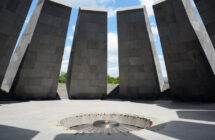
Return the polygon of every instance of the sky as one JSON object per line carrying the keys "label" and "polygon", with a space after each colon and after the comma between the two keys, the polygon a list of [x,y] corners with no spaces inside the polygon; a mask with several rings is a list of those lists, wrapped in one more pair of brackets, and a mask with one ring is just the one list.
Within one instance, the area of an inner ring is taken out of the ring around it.
{"label": "sky", "polygon": [[[156,49],[159,59],[160,64],[162,71],[163,77],[167,77],[167,75],[166,68],[162,51],[161,46],[160,40],[154,15],[152,8],[153,3],[159,0],[57,0],[72,6],[72,10],[68,30],[67,37],[65,41],[65,49],[63,57],[63,59],[61,67],[61,72],[67,72],[70,54],[72,47],[73,38],[74,34],[77,17],[78,13],[78,9],[80,6],[89,7],[102,8],[106,8],[108,11],[108,74],[111,76],[116,77],[119,75],[118,60],[118,48],[117,27],[116,11],[118,8],[127,7],[145,5],[147,9],[148,14],[151,27],[153,34],[156,47]],[[32,4],[30,8],[29,12],[22,30],[20,36],[21,36],[25,28],[38,1],[39,0],[33,0]],[[17,42],[18,43],[20,37]]]}

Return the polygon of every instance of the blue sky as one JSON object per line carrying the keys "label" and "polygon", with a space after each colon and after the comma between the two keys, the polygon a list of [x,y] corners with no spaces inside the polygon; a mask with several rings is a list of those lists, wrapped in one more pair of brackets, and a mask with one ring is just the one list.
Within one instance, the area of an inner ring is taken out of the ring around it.
{"label": "blue sky", "polygon": [[[89,7],[106,8],[108,11],[108,74],[115,77],[119,75],[118,68],[118,47],[117,30],[116,9],[118,8],[144,5],[146,6],[149,17],[150,22],[152,31],[154,36],[154,40],[156,45],[157,52],[159,57],[161,67],[163,75],[165,78],[167,76],[166,69],[163,57],[160,41],[158,34],[157,27],[152,8],[152,4],[158,0],[56,0],[54,1],[59,1],[64,3],[73,7],[70,19],[70,21],[68,29],[67,37],[65,45],[65,49],[61,68],[61,72],[66,72],[68,67],[69,58],[72,44],[75,27],[76,22],[78,13],[78,8],[81,6]],[[33,0],[33,2],[30,9],[21,33],[20,35],[21,35],[25,27],[28,22],[31,15],[38,1],[39,0]]]}

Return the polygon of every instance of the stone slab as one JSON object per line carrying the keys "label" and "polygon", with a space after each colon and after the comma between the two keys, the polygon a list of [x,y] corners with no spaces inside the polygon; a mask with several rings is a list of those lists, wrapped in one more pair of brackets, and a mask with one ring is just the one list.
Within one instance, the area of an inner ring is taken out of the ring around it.
{"label": "stone slab", "polygon": [[214,47],[215,47],[215,10],[214,5],[215,7],[215,1],[213,0],[194,0],[194,1],[196,5],[200,15],[206,27],[208,33],[210,37]]}
{"label": "stone slab", "polygon": [[42,9],[40,16],[31,40],[22,61],[12,87],[12,92],[17,98],[22,99],[53,99],[57,98],[57,88],[60,71],[63,54],[65,45],[65,41],[67,33],[67,30],[70,18],[71,8],[52,2],[48,0],[45,0]]}
{"label": "stone slab", "polygon": [[202,101],[215,100],[215,85],[215,75],[214,77],[215,67],[215,52],[211,41],[205,27],[198,16],[191,2],[187,0],[163,0],[153,5],[153,7],[158,27],[160,37],[165,60],[171,91],[172,95],[178,99],[185,100],[198,101]]}
{"label": "stone slab", "polygon": [[27,15],[29,9],[31,5],[32,0],[1,0],[0,3],[0,49],[0,85],[1,85],[8,65],[18,38],[23,25]]}
{"label": "stone slab", "polygon": [[76,99],[96,98],[98,99],[102,98],[107,95],[107,12],[103,10],[99,9],[98,10],[89,8],[80,8],[76,25],[76,28],[74,36],[68,71],[67,84],[67,89],[69,96],[69,98]]}
{"label": "stone slab", "polygon": [[145,7],[133,7],[129,8],[125,8],[117,10],[118,30],[119,56],[119,65],[120,87],[120,96],[124,98],[150,98],[159,96],[163,87],[164,83],[162,76],[161,70],[158,57],[156,50],[150,25],[147,12]]}
{"label": "stone slab", "polygon": [[49,0],[51,1],[65,6],[70,7],[72,8],[71,4],[69,2],[57,0]]}
{"label": "stone slab", "polygon": [[40,0],[37,5],[32,15],[29,20],[29,21],[17,46],[11,59],[6,71],[4,79],[1,86],[1,89],[9,93],[12,86],[14,80],[20,65],[22,61],[28,46],[29,46],[30,43],[34,32],[43,6],[44,2],[44,0]]}

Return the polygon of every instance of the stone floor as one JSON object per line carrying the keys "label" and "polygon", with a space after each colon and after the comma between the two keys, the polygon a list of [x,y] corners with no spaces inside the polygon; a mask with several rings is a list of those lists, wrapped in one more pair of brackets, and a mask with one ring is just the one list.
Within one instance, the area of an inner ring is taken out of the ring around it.
{"label": "stone floor", "polygon": [[[43,139],[48,140],[105,140],[109,139],[114,140],[130,140],[159,139],[164,140],[168,139],[199,140],[215,139],[215,103],[187,103],[170,101],[168,98],[161,98],[164,100],[148,101],[128,101],[116,100],[118,89],[118,85],[108,85],[108,90],[107,94],[109,95],[108,100],[68,100],[68,97],[66,93],[66,89],[64,84],[59,84],[58,92],[61,100],[45,101],[27,101],[23,102],[13,101],[0,101],[0,140],[28,140],[30,139],[39,140]],[[150,129],[137,131],[127,134],[113,134],[109,135],[105,134],[79,134],[77,135],[72,131],[59,125],[59,121],[65,118],[78,114],[84,114],[87,113],[119,113],[143,116],[152,120],[154,125]],[[5,100],[11,99],[9,98]]]}
{"label": "stone floor", "polygon": [[[198,140],[215,139],[215,104],[209,103],[184,103],[165,100],[149,101],[138,101],[134,102],[115,100],[65,100],[46,101],[30,101],[26,102],[6,101],[0,101],[0,140],[30,140],[28,139],[40,140],[44,139],[49,140],[105,140],[109,139],[114,140],[132,140],[155,139],[159,139],[164,140],[169,139]],[[129,134],[113,134],[109,135],[105,134],[86,134],[76,135],[71,131],[63,127],[59,126],[59,120],[69,117],[75,114],[86,113],[124,113],[142,115],[152,120],[154,124],[151,129],[136,131]]]}

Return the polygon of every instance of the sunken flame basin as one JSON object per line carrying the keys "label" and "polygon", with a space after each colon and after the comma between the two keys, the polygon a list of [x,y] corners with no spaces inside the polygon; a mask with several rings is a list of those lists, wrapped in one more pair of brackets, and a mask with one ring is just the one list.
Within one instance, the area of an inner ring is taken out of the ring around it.
{"label": "sunken flame basin", "polygon": [[93,124],[94,127],[105,128],[111,128],[118,127],[120,125],[117,121],[109,120],[97,120],[99,121],[95,121]]}
{"label": "sunken flame basin", "polygon": [[152,121],[143,117],[137,116],[138,115],[118,114],[114,113],[110,114],[102,114],[96,113],[98,114],[85,114],[75,115],[71,117],[67,118],[64,119],[60,121],[60,124],[65,127],[70,129],[73,130],[77,131],[77,133],[127,133],[129,132],[138,130],[148,128],[152,126]]}

